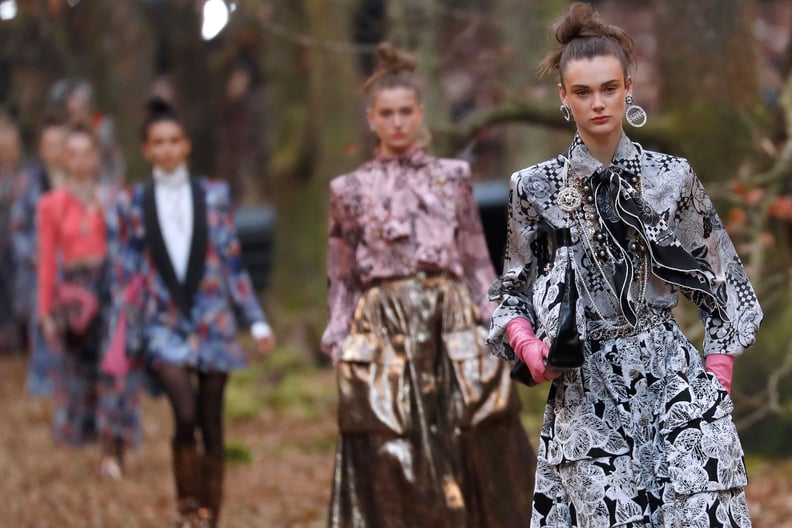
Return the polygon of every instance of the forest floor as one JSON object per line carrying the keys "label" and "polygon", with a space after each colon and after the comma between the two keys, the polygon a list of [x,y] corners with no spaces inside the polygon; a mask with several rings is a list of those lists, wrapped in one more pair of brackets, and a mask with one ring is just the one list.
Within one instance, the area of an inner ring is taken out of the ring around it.
{"label": "forest floor", "polygon": [[[50,435],[51,402],[24,396],[25,361],[24,357],[0,357],[0,528],[169,528],[174,506],[169,449],[171,420],[166,402],[162,398],[142,397],[145,444],[128,455],[125,477],[122,481],[105,481],[98,476],[98,449],[75,450],[53,446]],[[325,525],[336,436],[335,415],[335,386],[332,368],[295,367],[289,360],[271,358],[257,368],[235,376],[227,392],[226,429],[228,463],[225,502],[222,519],[224,528],[320,527]],[[792,461],[750,460],[748,496],[755,528],[792,528]],[[526,415],[527,428],[535,436],[535,420]]]}

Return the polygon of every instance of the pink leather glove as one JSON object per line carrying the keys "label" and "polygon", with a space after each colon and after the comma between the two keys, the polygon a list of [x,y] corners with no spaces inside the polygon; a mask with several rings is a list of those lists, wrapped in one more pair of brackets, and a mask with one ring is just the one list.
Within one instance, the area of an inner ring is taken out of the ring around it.
{"label": "pink leather glove", "polygon": [[507,324],[506,329],[510,344],[518,358],[526,364],[534,380],[539,383],[552,380],[559,375],[557,373],[547,370],[545,363],[549,350],[549,346],[542,341],[536,338],[530,321],[522,317],[518,317],[513,319]]}
{"label": "pink leather glove", "polygon": [[705,357],[705,368],[708,372],[712,372],[730,395],[733,372],[734,356],[723,354],[710,354]]}

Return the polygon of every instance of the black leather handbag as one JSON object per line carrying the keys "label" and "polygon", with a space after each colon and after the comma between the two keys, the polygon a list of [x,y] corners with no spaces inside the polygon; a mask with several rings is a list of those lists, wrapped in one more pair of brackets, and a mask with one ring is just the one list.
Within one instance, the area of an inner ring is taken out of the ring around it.
{"label": "black leather handbag", "polygon": [[[574,270],[572,263],[571,251],[568,256],[564,279],[564,283],[560,289],[561,303],[559,309],[559,321],[555,339],[551,343],[547,359],[547,366],[557,370],[571,370],[582,366],[584,359],[584,344],[578,332],[576,321],[576,311],[578,296]],[[571,245],[569,228],[553,229],[543,223],[542,235],[545,239],[545,246],[548,252],[544,254],[547,258],[552,258],[557,247]],[[538,384],[532,377],[526,363],[516,359],[509,375],[515,380],[530,386]],[[539,262],[541,270],[545,263]]]}

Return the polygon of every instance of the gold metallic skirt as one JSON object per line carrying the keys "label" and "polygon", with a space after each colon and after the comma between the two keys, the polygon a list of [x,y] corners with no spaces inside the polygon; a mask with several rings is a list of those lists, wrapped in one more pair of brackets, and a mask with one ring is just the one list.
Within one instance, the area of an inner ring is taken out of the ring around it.
{"label": "gold metallic skirt", "polygon": [[478,311],[464,286],[446,275],[419,276],[382,282],[370,287],[358,304],[351,332],[343,347],[337,371],[339,394],[338,420],[340,435],[337,450],[329,523],[333,527],[421,528],[524,527],[529,525],[535,456],[519,420],[519,399],[508,375],[509,365],[491,355],[485,345],[486,332],[480,324]]}

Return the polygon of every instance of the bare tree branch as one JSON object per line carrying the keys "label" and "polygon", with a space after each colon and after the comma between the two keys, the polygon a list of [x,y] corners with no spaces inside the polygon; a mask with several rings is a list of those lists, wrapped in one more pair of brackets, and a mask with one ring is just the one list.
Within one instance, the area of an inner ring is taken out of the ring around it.
{"label": "bare tree branch", "polygon": [[[518,124],[538,126],[562,130],[574,130],[574,124],[565,122],[556,108],[543,103],[508,101],[490,110],[477,113],[459,123],[445,125],[432,129],[433,134],[446,151],[453,152],[461,150],[480,132],[491,126],[510,124]],[[640,143],[664,150],[674,150],[677,142],[664,123],[656,119],[654,123],[650,124],[643,128],[630,130],[630,137]]]}
{"label": "bare tree branch", "polygon": [[271,34],[298,45],[322,50],[335,53],[351,55],[366,54],[376,52],[377,45],[360,44],[342,41],[330,41],[320,40],[301,32],[292,29],[272,21],[273,17],[274,8],[272,3],[268,2],[257,6],[253,13],[263,29]]}
{"label": "bare tree branch", "polygon": [[[776,221],[769,215],[769,208],[778,197],[782,187],[792,174],[792,73],[787,76],[780,98],[780,105],[783,111],[786,125],[786,139],[781,148],[777,150],[776,158],[772,166],[763,173],[751,177],[751,183],[758,187],[765,187],[767,191],[760,203],[756,205],[756,213],[750,216],[758,220],[752,222],[745,237],[756,240],[770,228],[770,223]],[[736,421],[739,428],[747,428],[770,416],[792,416],[792,405],[782,400],[782,391],[792,372],[792,343],[783,354],[780,366],[773,368],[767,380],[766,390],[748,403],[754,408],[752,412]],[[752,269],[763,270],[767,248],[761,245],[756,245],[757,250],[752,252],[749,259]],[[784,291],[783,287],[771,276],[758,283],[766,290]],[[780,279],[788,283],[788,272],[784,271]]]}

